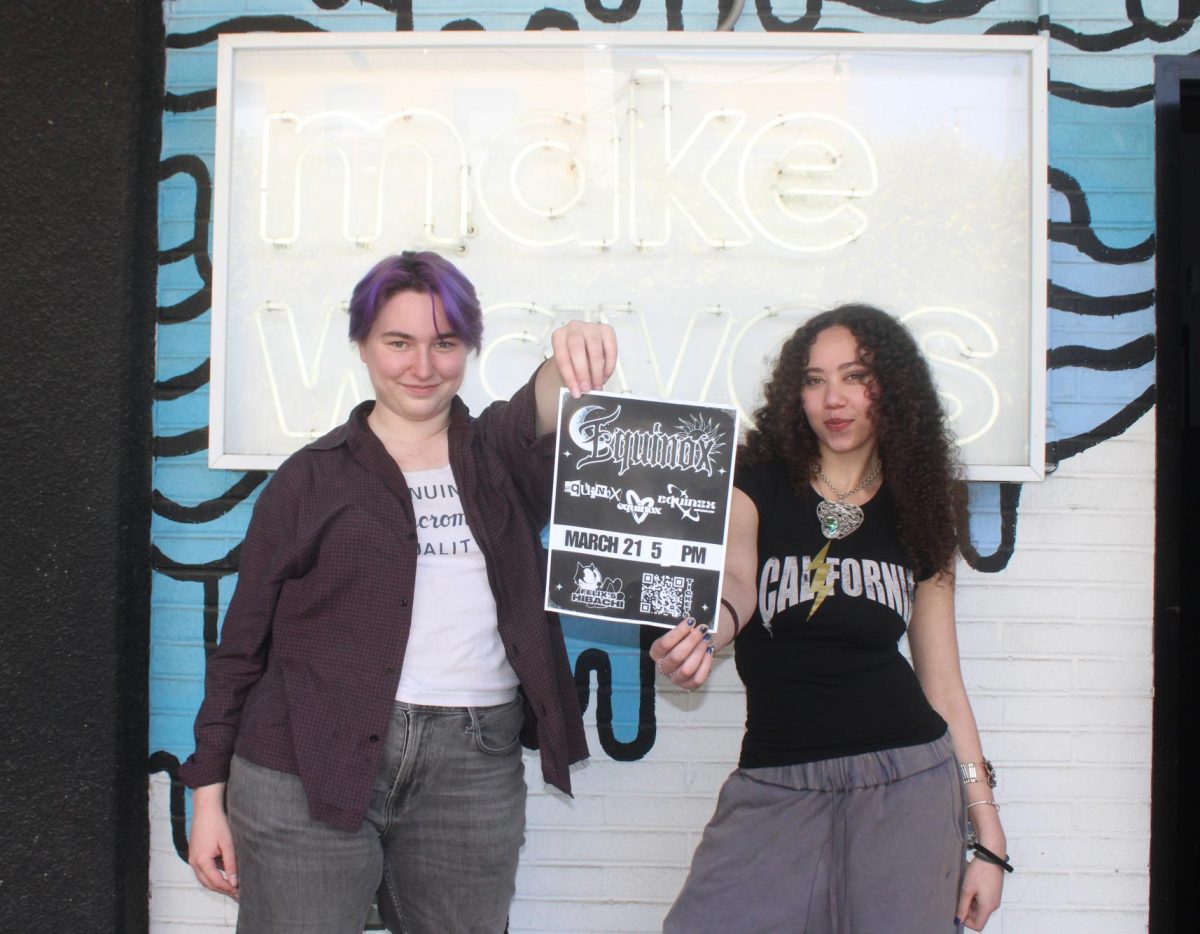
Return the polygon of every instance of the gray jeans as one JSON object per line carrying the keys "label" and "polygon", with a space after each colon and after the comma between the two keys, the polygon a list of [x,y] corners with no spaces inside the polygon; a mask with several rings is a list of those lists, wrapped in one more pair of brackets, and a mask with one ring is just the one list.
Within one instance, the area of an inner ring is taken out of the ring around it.
{"label": "gray jeans", "polygon": [[520,699],[499,707],[447,708],[397,703],[366,819],[357,832],[343,832],[311,819],[298,776],[261,767],[236,756],[233,761],[226,794],[240,880],[239,934],[361,934],[375,893],[382,916],[391,931],[403,934],[502,934],[514,892],[518,853],[524,838],[526,788],[518,736],[523,719]]}

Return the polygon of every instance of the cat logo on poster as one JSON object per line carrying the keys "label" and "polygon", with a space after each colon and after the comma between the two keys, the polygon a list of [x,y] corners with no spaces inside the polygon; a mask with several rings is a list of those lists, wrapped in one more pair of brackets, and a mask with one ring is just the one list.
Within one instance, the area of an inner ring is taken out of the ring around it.
{"label": "cat logo on poster", "polygon": [[625,597],[622,591],[623,583],[620,578],[606,578],[594,563],[585,564],[577,561],[574,582],[577,589],[571,594],[570,601],[593,608],[616,609],[625,609]]}

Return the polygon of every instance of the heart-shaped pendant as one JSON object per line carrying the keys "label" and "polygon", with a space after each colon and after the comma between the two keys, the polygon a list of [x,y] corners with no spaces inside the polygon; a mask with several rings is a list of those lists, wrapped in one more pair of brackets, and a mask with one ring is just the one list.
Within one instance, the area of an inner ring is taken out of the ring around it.
{"label": "heart-shaped pendant", "polygon": [[818,505],[816,510],[822,533],[827,539],[840,539],[844,538],[859,528],[863,521],[863,513],[861,508],[857,505],[840,502],[833,502],[823,499]]}

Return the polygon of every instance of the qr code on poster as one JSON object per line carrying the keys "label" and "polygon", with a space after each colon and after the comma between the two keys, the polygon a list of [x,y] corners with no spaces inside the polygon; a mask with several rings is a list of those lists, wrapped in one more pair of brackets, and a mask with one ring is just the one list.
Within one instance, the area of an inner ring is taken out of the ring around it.
{"label": "qr code on poster", "polygon": [[681,619],[691,614],[693,594],[692,586],[694,579],[689,577],[662,575],[647,572],[642,575],[640,607],[641,612],[677,619]]}

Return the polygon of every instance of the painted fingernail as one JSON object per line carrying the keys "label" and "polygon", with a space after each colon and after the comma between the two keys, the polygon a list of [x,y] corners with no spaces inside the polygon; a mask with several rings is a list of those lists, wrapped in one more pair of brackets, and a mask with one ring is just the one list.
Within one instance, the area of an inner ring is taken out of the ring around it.
{"label": "painted fingernail", "polygon": [[714,646],[710,643],[706,648],[706,653],[710,655],[714,654]]}
{"label": "painted fingernail", "polygon": [[694,627],[697,625],[697,621],[693,617],[688,617],[683,621],[690,627]]}
{"label": "painted fingernail", "polygon": [[713,643],[713,638],[711,632],[706,632],[703,636],[703,641],[709,644]]}
{"label": "painted fingernail", "polygon": [[702,633],[707,633],[709,628],[706,624],[700,624],[698,631]]}
{"label": "painted fingernail", "polygon": [[954,925],[956,928],[960,927],[962,922],[961,921],[958,917],[954,917]]}

